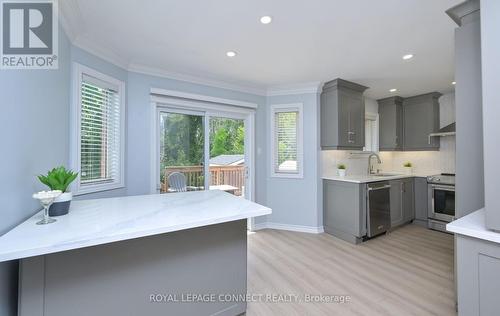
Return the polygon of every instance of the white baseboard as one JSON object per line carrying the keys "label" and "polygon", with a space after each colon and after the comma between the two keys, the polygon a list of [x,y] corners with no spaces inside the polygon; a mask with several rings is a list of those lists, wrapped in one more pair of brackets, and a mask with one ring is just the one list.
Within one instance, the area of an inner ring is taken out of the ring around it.
{"label": "white baseboard", "polygon": [[271,229],[291,231],[297,232],[312,233],[316,234],[323,233],[324,231],[323,227],[306,226],[300,225],[294,225],[278,223],[266,222],[262,223],[258,223],[254,225],[253,230],[256,231],[264,229]]}

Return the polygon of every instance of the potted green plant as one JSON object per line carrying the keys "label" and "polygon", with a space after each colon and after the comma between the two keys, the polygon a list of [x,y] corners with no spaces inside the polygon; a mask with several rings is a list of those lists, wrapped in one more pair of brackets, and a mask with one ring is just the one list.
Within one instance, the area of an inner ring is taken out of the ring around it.
{"label": "potted green plant", "polygon": [[407,175],[408,174],[412,174],[413,172],[413,166],[411,162],[407,162],[403,164],[404,169]]}
{"label": "potted green plant", "polygon": [[342,163],[339,163],[337,166],[337,171],[339,176],[341,177],[345,177],[346,175],[346,165]]}
{"label": "potted green plant", "polygon": [[52,204],[49,209],[49,216],[59,216],[67,214],[69,211],[70,205],[72,198],[72,193],[67,191],[69,186],[77,177],[79,173],[68,170],[65,167],[61,166],[48,171],[47,175],[39,175],[38,178],[42,183],[46,185],[52,190],[59,190],[63,193],[56,198]]}

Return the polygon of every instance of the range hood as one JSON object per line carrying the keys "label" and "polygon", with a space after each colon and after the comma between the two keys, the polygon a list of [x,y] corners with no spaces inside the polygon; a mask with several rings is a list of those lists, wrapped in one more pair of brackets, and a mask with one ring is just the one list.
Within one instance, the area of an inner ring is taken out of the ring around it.
{"label": "range hood", "polygon": [[456,124],[455,122],[453,123],[448,125],[440,129],[439,132],[429,134],[429,138],[432,137],[438,137],[451,136],[456,135]]}

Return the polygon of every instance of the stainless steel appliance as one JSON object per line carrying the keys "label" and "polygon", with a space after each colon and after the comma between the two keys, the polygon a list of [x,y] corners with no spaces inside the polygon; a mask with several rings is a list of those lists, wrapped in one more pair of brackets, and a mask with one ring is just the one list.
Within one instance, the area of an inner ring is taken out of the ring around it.
{"label": "stainless steel appliance", "polygon": [[385,232],[390,228],[391,221],[390,216],[390,190],[391,186],[389,182],[385,181],[380,182],[370,183],[367,186],[367,237],[370,238]]}
{"label": "stainless steel appliance", "polygon": [[440,175],[431,176],[427,178],[428,186],[428,228],[446,232],[445,225],[455,219],[455,174],[442,174]]}

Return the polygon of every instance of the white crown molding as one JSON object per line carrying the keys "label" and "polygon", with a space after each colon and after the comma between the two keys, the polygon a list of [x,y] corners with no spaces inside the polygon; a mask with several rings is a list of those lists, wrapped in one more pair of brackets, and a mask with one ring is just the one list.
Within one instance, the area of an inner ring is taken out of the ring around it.
{"label": "white crown molding", "polygon": [[257,95],[264,96],[266,95],[266,91],[264,87],[259,87],[234,84],[223,81],[184,74],[173,72],[166,70],[142,65],[134,63],[130,63],[127,69],[132,72],[155,76],[188,82],[203,85],[224,89]]}
{"label": "white crown molding", "polygon": [[462,26],[463,19],[464,17],[480,10],[480,1],[476,0],[470,0],[461,3],[447,10],[446,13],[458,26]]}
{"label": "white crown molding", "polygon": [[265,229],[269,229],[284,230],[288,231],[308,233],[317,234],[325,232],[323,227],[306,226],[300,225],[294,225],[278,223],[269,222],[265,222],[263,223],[258,223],[253,226],[253,231],[256,231]]}
{"label": "white crown molding", "polygon": [[319,93],[321,88],[322,84],[321,82],[309,82],[305,83],[299,83],[295,84],[283,85],[270,86],[267,90],[267,96],[276,96],[289,95],[300,94]]}
{"label": "white crown molding", "polygon": [[158,88],[151,88],[150,93],[155,95],[171,97],[192,100],[208,102],[235,106],[256,109],[258,106],[258,104],[254,103],[237,100],[221,98],[204,95],[183,92]]}
{"label": "white crown molding", "polygon": [[76,37],[73,41],[73,45],[74,45],[96,56],[117,66],[126,70],[128,69],[129,61],[113,51],[113,50],[97,44],[86,36],[85,35],[81,35]]}

